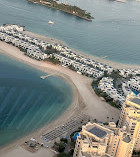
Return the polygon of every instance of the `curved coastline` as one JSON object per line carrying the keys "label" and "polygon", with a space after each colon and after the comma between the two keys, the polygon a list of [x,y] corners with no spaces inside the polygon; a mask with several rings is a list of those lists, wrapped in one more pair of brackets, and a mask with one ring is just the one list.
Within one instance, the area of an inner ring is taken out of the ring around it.
{"label": "curved coastline", "polygon": [[[83,113],[90,115],[94,120],[95,118],[99,121],[101,121],[105,122],[111,120],[106,117],[110,116],[111,119],[114,118],[114,121],[117,121],[119,117],[120,111],[117,109],[102,101],[94,92],[91,86],[92,79],[81,75],[67,68],[47,62],[34,60],[26,56],[17,48],[4,42],[0,41],[0,53],[4,55],[6,55],[24,63],[34,67],[35,68],[48,73],[57,72],[56,76],[60,77],[66,80],[68,83],[72,88],[74,97],[73,98],[73,102],[71,106],[57,119],[52,122],[46,126],[18,140],[0,149],[0,152],[3,153],[7,150],[13,149],[20,145],[27,139],[34,137],[37,139],[39,139],[41,135],[50,129],[50,130],[55,127],[62,124],[67,120],[74,115],[78,113],[85,112]],[[63,42],[36,34],[27,31],[23,33],[27,33],[38,38],[52,42],[56,41],[62,44]]]}
{"label": "curved coastline", "polygon": [[[76,115],[77,111],[80,113],[84,107],[84,104],[80,105],[79,106],[81,100],[79,99],[81,99],[76,89],[75,85],[71,82],[69,77],[65,75],[57,74],[57,76],[63,79],[71,86],[73,93],[73,97],[72,104],[67,108],[65,112],[60,115],[59,117],[48,124],[30,133],[29,134],[22,137],[5,145],[1,147],[0,148],[0,153],[4,154],[6,152],[4,151],[10,150],[15,147],[16,147],[32,137],[35,137],[37,139],[43,134],[47,131],[52,129],[53,128],[63,124],[66,121],[71,117],[75,115]],[[32,64],[26,60],[24,60],[20,58],[16,57],[16,54],[14,55],[7,53],[5,50],[1,49],[1,46],[0,47],[0,54],[5,55],[12,58],[22,62],[33,67],[34,67],[35,64]],[[55,72],[57,72],[57,70],[49,69],[44,69],[41,67],[37,67],[37,63],[35,68],[44,72],[50,73]],[[1,41],[0,44],[1,45]],[[37,62],[39,62],[38,60]]]}

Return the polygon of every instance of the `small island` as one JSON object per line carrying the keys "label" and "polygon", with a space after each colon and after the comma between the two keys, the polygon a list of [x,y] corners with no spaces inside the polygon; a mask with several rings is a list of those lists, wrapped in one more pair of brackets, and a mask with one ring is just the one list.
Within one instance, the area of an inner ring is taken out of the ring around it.
{"label": "small island", "polygon": [[40,0],[28,0],[29,2],[40,4],[47,7],[62,11],[73,15],[88,21],[93,21],[91,20],[95,18],[91,16],[91,13],[89,13],[84,10],[83,10],[80,8],[76,6],[72,6],[67,4],[62,3],[52,0],[42,0],[44,1]]}

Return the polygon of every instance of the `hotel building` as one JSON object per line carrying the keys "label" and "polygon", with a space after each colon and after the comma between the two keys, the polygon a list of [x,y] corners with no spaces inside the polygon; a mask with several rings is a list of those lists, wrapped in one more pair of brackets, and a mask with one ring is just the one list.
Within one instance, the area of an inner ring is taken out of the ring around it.
{"label": "hotel building", "polygon": [[136,140],[135,142],[134,149],[136,151],[140,151],[140,98],[137,97],[132,94],[128,95],[126,100],[124,104],[122,106],[121,117],[120,115],[119,125],[117,126],[121,127],[125,126],[126,127],[126,131],[132,135]]}
{"label": "hotel building", "polygon": [[117,125],[113,122],[109,122],[109,124],[107,125],[93,123],[93,124],[89,123],[82,127],[82,131],[80,132],[76,142],[74,153],[74,157],[99,157],[97,156],[106,157],[131,157],[132,155],[133,150],[134,150],[138,152],[140,151],[140,98],[135,96],[133,95],[135,94],[131,94],[127,96],[126,100],[122,106],[122,109],[119,121],[118,127],[115,126]]}
{"label": "hotel building", "polygon": [[96,157],[100,156],[105,157],[131,157],[132,154],[135,141],[135,138],[126,132],[126,128],[117,128],[115,123],[113,122],[109,122],[109,125],[105,126],[105,125],[93,123],[94,124],[89,123],[82,127],[82,131],[80,132],[76,142],[74,153],[74,157]]}

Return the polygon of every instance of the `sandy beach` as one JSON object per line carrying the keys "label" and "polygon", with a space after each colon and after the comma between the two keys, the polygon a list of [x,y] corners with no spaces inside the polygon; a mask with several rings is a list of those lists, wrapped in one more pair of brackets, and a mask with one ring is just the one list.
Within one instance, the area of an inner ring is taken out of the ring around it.
{"label": "sandy beach", "polygon": [[[23,54],[25,53],[22,52],[17,48],[13,46],[3,42],[0,42],[0,50],[2,54],[10,56],[29,65],[34,67],[47,73],[55,73],[55,75],[60,77],[66,80],[71,86],[73,90],[74,98],[73,103],[75,108],[77,108],[81,110],[81,108],[84,108],[84,112],[87,113],[93,117],[100,121],[106,121],[106,117],[110,115],[110,117],[114,117],[115,120],[117,120],[119,111],[115,108],[106,103],[99,98],[94,92],[91,86],[92,78],[89,78],[85,76],[79,74],[67,68],[63,67],[59,65],[55,65],[49,62],[45,61],[40,61],[34,60]],[[81,103],[79,103],[75,101],[79,101]],[[72,107],[73,109],[73,104]],[[113,113],[112,115],[110,114]]]}
{"label": "sandy beach", "polygon": [[[40,139],[40,136],[45,133],[45,132],[54,128],[59,125],[63,124],[66,121],[72,116],[82,112],[92,117],[92,118],[102,122],[112,121],[112,117],[115,122],[118,120],[120,114],[120,110],[116,109],[100,99],[94,92],[94,91],[91,86],[92,79],[79,74],[67,68],[44,61],[40,61],[34,60],[23,54],[25,53],[22,52],[17,48],[4,42],[0,42],[0,53],[4,55],[6,55],[31,66],[47,73],[56,73],[55,75],[64,79],[70,84],[73,90],[73,95],[74,95],[72,104],[59,118],[52,122],[48,125],[32,133],[27,136],[20,139],[0,149],[1,157],[9,157],[13,154],[18,154],[22,153],[20,156],[24,157],[33,156],[29,154],[23,153],[22,152],[23,150],[20,146],[24,141],[30,139],[28,138],[35,137],[36,139]],[[140,66],[122,64],[109,61],[99,58],[91,56],[89,57],[91,57],[95,60],[109,65],[115,68],[140,68]],[[29,32],[26,31],[25,33],[31,36],[45,40],[50,42],[54,42],[60,43],[64,45],[65,43],[62,42],[55,39],[53,39]],[[41,150],[43,155],[44,149]],[[76,52],[80,54],[82,53],[80,52]],[[54,155],[52,155],[47,156],[50,157]],[[86,56],[85,54],[82,55]]]}

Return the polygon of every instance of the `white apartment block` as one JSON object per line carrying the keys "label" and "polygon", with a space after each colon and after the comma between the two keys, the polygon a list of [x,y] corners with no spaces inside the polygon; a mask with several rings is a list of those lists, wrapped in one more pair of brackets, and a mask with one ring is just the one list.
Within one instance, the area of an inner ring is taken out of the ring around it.
{"label": "white apartment block", "polygon": [[126,100],[124,104],[122,105],[122,109],[120,118],[119,123],[119,127],[121,127],[125,126],[128,133],[129,133],[136,139],[134,149],[136,151],[140,151],[140,97],[136,97],[133,93],[129,95],[128,95]]}

